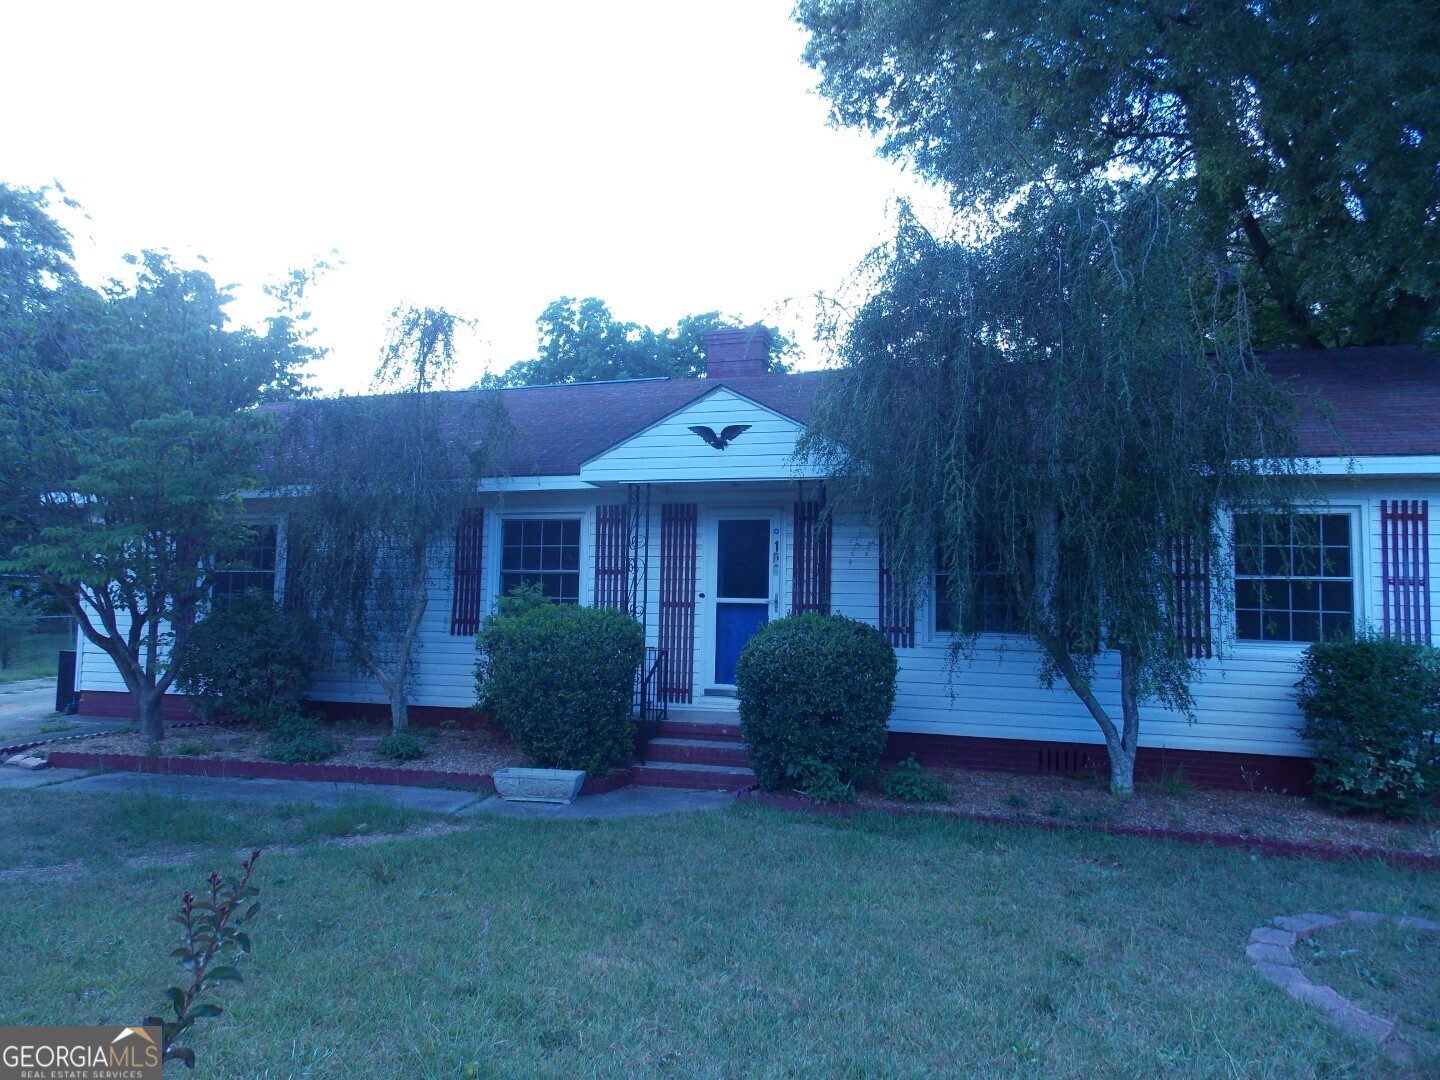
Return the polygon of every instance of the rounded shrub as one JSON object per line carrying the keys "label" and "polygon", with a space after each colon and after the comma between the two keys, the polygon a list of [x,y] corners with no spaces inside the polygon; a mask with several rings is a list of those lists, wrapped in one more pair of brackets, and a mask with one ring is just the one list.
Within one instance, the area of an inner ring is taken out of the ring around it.
{"label": "rounded shrub", "polygon": [[1415,817],[1426,813],[1440,785],[1440,650],[1364,635],[1353,641],[1311,644],[1301,659],[1296,699],[1306,719],[1298,732],[1311,746],[1315,760],[1315,793],[1322,802],[1341,812],[1378,812],[1389,817]]}
{"label": "rounded shrub", "polygon": [[631,758],[635,728],[631,718],[635,670],[644,658],[644,631],[638,622],[623,611],[552,603],[532,588],[500,600],[499,610],[486,619],[476,640],[480,653],[477,676],[481,705],[493,709],[499,723],[539,767],[577,769],[599,776]]}
{"label": "rounded shrub", "polygon": [[269,596],[252,591],[224,598],[192,629],[176,678],[176,687],[189,696],[192,709],[204,719],[229,715],[268,727],[279,718],[293,714],[309,688],[314,662],[314,638],[307,619],[300,615],[282,610]]}
{"label": "rounded shrub", "polygon": [[886,725],[894,703],[897,667],[894,651],[877,629],[844,616],[813,614],[786,617],[761,626],[743,649],[736,666],[741,726],[758,782],[767,789],[817,787],[816,796],[833,800],[836,785],[850,785],[874,771],[886,742]]}

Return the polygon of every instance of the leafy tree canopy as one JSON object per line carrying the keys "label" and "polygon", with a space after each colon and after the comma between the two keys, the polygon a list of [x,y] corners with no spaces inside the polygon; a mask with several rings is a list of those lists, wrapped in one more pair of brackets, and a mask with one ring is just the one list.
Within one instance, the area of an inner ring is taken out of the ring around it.
{"label": "leafy tree canopy", "polygon": [[1429,0],[1270,0],[1115,4],[1086,0],[799,0],[795,17],[811,34],[804,56],[819,72],[836,121],[880,134],[886,154],[910,160],[925,174],[948,185],[958,206],[1004,209],[1037,186],[1048,192],[1115,176],[1181,186],[1211,257],[1236,263],[1256,303],[1256,344],[1324,346],[1433,340],[1440,311],[1440,260],[1434,259],[1440,198],[1440,7]]}
{"label": "leafy tree canopy", "polygon": [[277,457],[274,484],[295,494],[289,519],[288,603],[306,609],[343,648],[354,666],[375,679],[387,694],[394,728],[406,728],[414,662],[432,587],[450,578],[455,559],[456,529],[466,511],[476,506],[479,480],[486,474],[488,457],[509,433],[499,396],[442,394],[454,365],[454,335],[463,320],[444,309],[401,307],[393,312],[372,388],[389,391],[363,397],[300,402],[288,411],[283,452]]}
{"label": "leafy tree canopy", "polygon": [[6,293],[0,328],[8,347],[0,355],[0,512],[5,544],[0,570],[37,580],[62,601],[87,638],[109,655],[136,701],[146,738],[161,738],[160,702],[217,571],[232,563],[253,535],[242,519],[241,491],[254,489],[270,426],[255,405],[300,391],[299,368],[311,355],[292,313],[275,318],[263,333],[229,326],[225,311],[230,298],[206,273],[179,268],[161,253],[136,256],[132,280],[95,291],[79,283],[70,264],[68,237],[47,213],[43,195],[0,185],[0,265]]}
{"label": "leafy tree canopy", "polygon": [[[518,362],[499,375],[488,377],[482,385],[488,388],[654,377],[697,378],[705,373],[705,331],[741,325],[713,311],[684,317],[672,328],[660,330],[616,319],[603,301],[592,297],[578,301],[564,296],[548,305],[537,321],[540,337],[539,353],[534,359]],[[788,370],[781,358],[794,350],[790,341],[772,327],[772,371]]]}
{"label": "leafy tree canopy", "polygon": [[[949,599],[965,612],[981,565],[1000,570],[1017,629],[1041,646],[1044,682],[1069,685],[1106,736],[1116,793],[1131,791],[1142,704],[1148,700],[1188,713],[1195,666],[1177,634],[1180,600],[1173,589],[1177,552],[1195,566],[1223,567],[1223,542],[1214,527],[1219,506],[1270,498],[1270,483],[1295,448],[1287,426],[1288,402],[1255,366],[1247,345],[1243,295],[1222,277],[1202,272],[1209,261],[1202,242],[1153,193],[1101,191],[1020,207],[1015,225],[978,248],[938,241],[913,221],[904,221],[893,246],[873,259],[876,291],[857,313],[840,348],[843,364],[801,447],[831,473],[834,501],[865,512],[880,524],[892,573],[910,596],[925,596],[937,568],[950,584]],[[1095,689],[1096,660],[1107,651],[1120,662],[1119,708]]]}

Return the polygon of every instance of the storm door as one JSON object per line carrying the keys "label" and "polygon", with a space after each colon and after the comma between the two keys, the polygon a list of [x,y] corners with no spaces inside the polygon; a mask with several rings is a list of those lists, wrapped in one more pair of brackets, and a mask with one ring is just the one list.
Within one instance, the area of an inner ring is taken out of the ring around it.
{"label": "storm door", "polygon": [[769,617],[779,556],[779,530],[768,518],[722,518],[717,521],[715,564],[714,629],[714,683],[720,686],[734,686],[738,655],[752,635]]}

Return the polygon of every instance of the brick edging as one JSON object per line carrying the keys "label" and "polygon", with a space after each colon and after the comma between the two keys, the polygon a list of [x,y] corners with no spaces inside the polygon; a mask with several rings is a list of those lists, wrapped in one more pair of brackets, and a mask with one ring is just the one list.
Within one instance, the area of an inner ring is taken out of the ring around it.
{"label": "brick edging", "polygon": [[1355,859],[1376,859],[1400,868],[1440,871],[1440,855],[1395,850],[1364,845],[1331,846],[1302,842],[1156,827],[1024,818],[1007,815],[976,813],[957,813],[923,807],[863,806],[852,804],[825,804],[797,795],[789,795],[752,788],[736,793],[736,798],[787,810],[810,810],[847,818],[859,811],[876,811],[897,816],[924,816],[991,825],[1024,827],[1049,831],[1080,831],[1143,839],[1164,840],[1189,844],[1244,849],[1275,857],[1308,858],[1326,861],[1343,861]]}

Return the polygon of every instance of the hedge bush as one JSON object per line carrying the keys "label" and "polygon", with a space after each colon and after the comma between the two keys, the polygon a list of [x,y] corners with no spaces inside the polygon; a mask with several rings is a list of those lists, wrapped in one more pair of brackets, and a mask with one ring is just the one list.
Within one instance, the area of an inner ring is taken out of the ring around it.
{"label": "hedge bush", "polygon": [[816,785],[833,790],[830,774],[845,786],[872,775],[886,742],[886,725],[894,703],[897,667],[894,651],[877,629],[844,616],[813,614],[786,617],[761,626],[743,649],[736,666],[741,726],[758,782],[768,790],[784,786],[805,790]]}
{"label": "hedge bush", "polygon": [[297,712],[281,712],[274,717],[266,749],[268,758],[286,763],[299,764],[317,763],[327,759],[339,751],[341,745],[326,735],[317,719]]}
{"label": "hedge bush", "polygon": [[1341,812],[1378,812],[1390,817],[1414,817],[1426,813],[1440,783],[1440,650],[1364,635],[1351,642],[1319,643],[1310,646],[1300,661],[1302,677],[1296,685],[1298,703],[1306,718],[1299,731],[1315,752],[1315,793],[1322,802]]}
{"label": "hedge bush", "polygon": [[499,610],[486,619],[476,640],[480,653],[477,676],[481,705],[493,709],[498,722],[539,767],[577,769],[601,776],[633,754],[634,725],[631,718],[635,670],[644,658],[644,631],[638,622],[623,611],[552,603],[532,588],[500,600]]}
{"label": "hedge bush", "polygon": [[279,608],[269,596],[254,591],[228,597],[191,629],[188,645],[177,672],[176,687],[189,696],[192,709],[204,719],[230,715],[263,726],[273,725],[279,718],[293,713],[309,689],[315,654],[314,637],[307,619]]}

